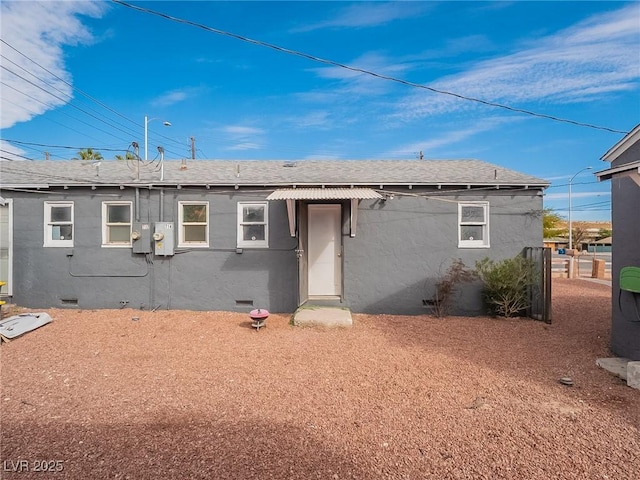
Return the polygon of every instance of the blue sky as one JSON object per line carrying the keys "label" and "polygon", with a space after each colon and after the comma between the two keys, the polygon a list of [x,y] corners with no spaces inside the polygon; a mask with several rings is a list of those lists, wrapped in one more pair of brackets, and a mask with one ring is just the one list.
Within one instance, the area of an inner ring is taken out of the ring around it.
{"label": "blue sky", "polygon": [[[123,154],[135,140],[144,151],[144,116],[148,115],[148,156],[154,159],[161,144],[168,159],[191,158],[191,137],[195,138],[196,159],[416,159],[421,151],[425,160],[475,158],[551,180],[544,204],[567,216],[569,179],[585,167],[572,182],[573,220],[610,220],[610,183],[598,183],[592,173],[608,166],[600,157],[640,121],[640,3],[632,2],[278,2],[144,1],[131,4],[208,27],[218,33],[109,2],[1,1],[1,158],[18,160],[51,158],[59,161],[77,156],[77,148],[94,148],[108,158]],[[522,110],[618,131],[612,132],[518,112],[434,92],[419,85]],[[267,47],[265,43],[328,61],[323,62]],[[397,81],[340,67],[336,63],[388,77]],[[257,44],[224,33],[255,40]]]}

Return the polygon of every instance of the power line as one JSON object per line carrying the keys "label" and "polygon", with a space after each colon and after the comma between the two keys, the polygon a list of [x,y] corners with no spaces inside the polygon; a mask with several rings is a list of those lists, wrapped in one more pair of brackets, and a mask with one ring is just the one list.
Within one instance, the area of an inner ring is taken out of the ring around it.
{"label": "power line", "polygon": [[[11,85],[10,85],[3,81],[0,81],[0,85],[1,84],[37,102],[42,104],[49,108],[54,108],[53,106],[42,101],[36,98],[29,94],[22,91]],[[116,136],[109,132],[96,126],[82,120],[76,117],[75,120],[95,129],[114,137],[117,138]],[[113,127],[114,126],[105,121],[91,114],[76,106],[71,103],[69,103],[70,106],[84,113],[101,121],[109,126]],[[39,88],[50,95],[66,103],[66,101],[37,85],[25,79],[29,83],[30,83]],[[65,114],[71,118],[75,118],[70,115],[65,113]],[[118,138],[122,141],[126,141],[121,138]],[[21,78],[25,78],[18,75]]]}
{"label": "power line", "polygon": [[[592,185],[602,183],[598,181],[591,181],[589,182],[572,182],[571,186],[572,185],[574,186],[579,185]],[[566,184],[558,184],[552,185],[548,187],[549,189],[554,188],[564,187],[569,185],[569,183],[564,183]]]}
{"label": "power line", "polygon": [[[54,145],[44,144],[32,142],[27,142],[3,138],[2,140],[12,143],[23,145],[39,146],[42,147],[67,149],[80,150],[87,147],[79,147],[63,145]],[[126,151],[126,149],[118,148],[106,148],[94,147],[94,149],[102,151]]]}
{"label": "power line", "polygon": [[54,77],[67,85],[87,98],[120,117],[132,123],[138,127],[142,127],[142,125],[137,123],[129,118],[118,112],[112,108],[100,101],[96,99],[87,93],[76,87],[37,62],[14,47],[1,38],[0,41],[1,42],[13,50],[17,53],[36,65]]}
{"label": "power line", "polygon": [[[17,49],[1,38],[0,42],[37,66],[82,95],[100,106],[131,123],[141,129],[145,126],[138,123],[115,110],[99,100],[73,85]],[[138,134],[133,132],[133,130],[125,131],[96,116],[89,113],[72,104],[69,99],[66,103],[88,115],[126,134],[135,138]],[[32,72],[12,61],[3,55],[0,55],[11,63],[17,66],[40,81],[70,98],[70,95],[63,92]],[[10,70],[5,66],[1,66],[6,70],[60,100],[66,101]],[[157,133],[155,135],[170,141],[177,145],[183,146],[179,141]],[[167,149],[166,151],[179,157],[182,155]],[[119,122],[114,122],[124,128],[130,128]],[[19,92],[35,100],[38,99],[31,97],[23,92]],[[98,113],[95,109],[88,107],[94,112]],[[114,135],[110,134],[116,138],[119,138]]]}
{"label": "power line", "polygon": [[[39,112],[36,112],[28,108],[23,105],[13,102],[3,97],[3,102],[9,103],[13,105],[23,109],[34,115],[39,115]],[[68,126],[50,118],[44,117],[48,120],[61,126],[77,133],[83,135],[83,133]],[[17,91],[40,103],[42,103],[46,106],[48,105],[35,98],[30,96],[23,92],[16,90]],[[9,88],[11,88],[15,90],[14,86]],[[93,136],[89,138],[94,138]]]}
{"label": "power line", "polygon": [[[0,153],[1,152],[5,154],[12,155],[16,157],[22,158],[26,160],[34,161],[34,159],[12,152],[2,149],[0,149]],[[12,158],[2,157],[4,159],[9,161],[13,161],[16,159]]]}
{"label": "power line", "polygon": [[[1,84],[25,96],[30,99],[43,105],[49,108],[54,108],[53,106],[42,101],[12,86],[3,81],[0,81],[0,85]],[[48,120],[61,126],[77,133],[81,135],[87,136],[90,138],[97,139],[81,132],[66,125],[51,119],[48,117],[44,117]],[[90,127],[95,128],[104,132],[110,135],[109,133],[90,124],[78,118],[76,118],[65,112],[61,112],[62,114],[71,118]],[[17,104],[3,97],[3,102],[7,102],[24,109],[35,115],[39,114],[27,108],[23,105]]]}
{"label": "power line", "polygon": [[611,205],[611,200],[607,201],[594,202],[585,204],[578,205],[574,208],[583,208],[583,209],[587,207],[598,207],[607,205]]}
{"label": "power line", "polygon": [[[6,141],[20,144],[40,146],[54,148],[84,149],[88,147],[74,147],[54,145],[41,144],[30,142],[20,142],[20,141],[3,138]],[[105,130],[90,124],[79,118],[74,117],[68,113],[62,112],[62,114],[74,120],[112,136],[126,143],[126,140],[117,137]],[[1,84],[47,107],[52,108],[52,106],[26,93],[3,81],[0,81]],[[46,117],[48,121],[50,121],[79,134],[97,140],[96,138],[81,132],[66,125]],[[5,98],[2,100],[24,109],[35,115],[39,114],[25,107],[23,105],[17,104]],[[126,149],[120,148],[98,148],[92,147],[96,149],[108,151],[126,151]],[[176,152],[165,149],[167,151],[177,156],[176,158],[182,156]]]}
{"label": "power line", "polygon": [[359,73],[417,88],[424,89],[439,94],[451,96],[459,99],[474,102],[493,107],[559,122],[616,133],[627,134],[628,132],[581,122],[531,111],[481,99],[439,89],[367,70],[314,56],[306,53],[257,40],[188,20],[174,17],[164,13],[133,5],[120,0],[111,0],[115,3],[148,14],[159,16],[171,21],[188,25],[202,29],[209,32],[233,38],[244,42],[278,51],[283,53],[300,57],[316,62],[338,67]]}
{"label": "power line", "polygon": [[[0,65],[0,67],[6,70],[17,77],[32,85],[64,103],[101,122],[105,124],[110,127],[114,128],[130,136],[132,132],[128,132],[89,112],[60,97],[31,81],[20,75],[3,65]],[[88,126],[95,128],[103,132],[118,138],[114,135],[106,131],[94,126],[87,123]],[[17,91],[26,95],[25,93],[20,91],[14,87],[9,86]]]}
{"label": "power line", "polygon": [[[66,98],[62,99],[54,95],[49,91],[41,87],[30,82],[23,77],[17,74],[2,64],[1,67],[16,76],[39,88],[49,94],[70,105],[75,108],[79,108],[72,104],[73,100],[73,97],[50,82],[32,72],[8,58],[4,55],[0,54],[0,56],[6,61],[14,65],[33,77],[40,82],[58,92]],[[122,130],[107,122],[81,109],[79,110],[103,122],[110,126],[115,128],[128,135],[135,135],[129,127],[119,122],[114,122],[116,124],[129,129],[128,131]],[[83,104],[91,111],[98,115],[102,115],[103,114],[91,106],[84,103]],[[74,87],[67,83],[73,90]]]}

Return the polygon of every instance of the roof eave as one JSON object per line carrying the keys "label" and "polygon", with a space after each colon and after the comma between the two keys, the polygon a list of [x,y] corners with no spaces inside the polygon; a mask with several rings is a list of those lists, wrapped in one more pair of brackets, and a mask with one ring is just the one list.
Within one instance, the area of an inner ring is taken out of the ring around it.
{"label": "roof eave", "polygon": [[0,184],[0,190],[4,190],[25,189],[37,189],[37,190],[50,188],[52,186],[49,184]]}
{"label": "roof eave", "polygon": [[601,160],[609,162],[613,162],[629,148],[638,141],[640,141],[640,123],[638,125],[607,151],[601,158]]}
{"label": "roof eave", "polygon": [[609,180],[615,176],[621,174],[636,173],[640,174],[640,161],[634,162],[617,167],[604,170],[595,173],[596,178],[601,181]]}
{"label": "roof eave", "polygon": [[240,187],[270,187],[277,188],[290,187],[294,188],[299,187],[338,187],[342,188],[365,187],[452,187],[492,187],[497,189],[502,188],[546,188],[550,186],[550,182],[539,183],[535,182],[527,183],[497,183],[489,182],[485,183],[477,182],[472,183],[468,182],[362,182],[258,182],[248,182],[226,183],[206,182],[202,183],[174,182],[166,182],[162,184],[154,183],[153,186],[174,186],[179,185],[184,187],[193,186]]}
{"label": "roof eave", "polygon": [[527,183],[461,182],[354,182],[233,182],[177,182],[173,181],[155,182],[98,182],[72,183],[66,182],[42,184],[0,184],[0,189],[43,189],[76,187],[81,188],[91,188],[95,187],[108,188],[149,188],[172,187],[205,187],[240,188],[255,187],[267,188],[326,187],[330,188],[335,187],[347,188],[362,187],[377,187],[381,188],[400,187],[431,187],[440,188],[444,187],[485,188],[505,189],[510,188],[547,188],[551,184],[547,182],[541,183],[535,182]]}

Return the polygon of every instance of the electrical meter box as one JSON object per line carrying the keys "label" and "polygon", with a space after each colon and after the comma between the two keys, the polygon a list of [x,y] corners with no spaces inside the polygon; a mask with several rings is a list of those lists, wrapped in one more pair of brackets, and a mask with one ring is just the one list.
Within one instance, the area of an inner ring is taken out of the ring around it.
{"label": "electrical meter box", "polygon": [[153,237],[155,249],[154,250],[155,255],[162,256],[170,256],[174,255],[174,224],[170,222],[156,222]]}
{"label": "electrical meter box", "polygon": [[151,225],[147,223],[134,222],[131,236],[132,240],[132,249],[133,253],[140,253],[144,254],[148,253],[152,253],[151,236]]}

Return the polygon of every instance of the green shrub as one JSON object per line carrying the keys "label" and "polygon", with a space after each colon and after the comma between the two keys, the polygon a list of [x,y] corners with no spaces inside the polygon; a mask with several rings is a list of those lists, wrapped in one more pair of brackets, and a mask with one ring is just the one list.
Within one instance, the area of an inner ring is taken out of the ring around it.
{"label": "green shrub", "polygon": [[520,316],[530,305],[528,290],[534,284],[535,272],[535,266],[533,262],[521,256],[495,262],[487,258],[476,262],[476,271],[483,283],[483,296],[492,314],[505,317]]}

